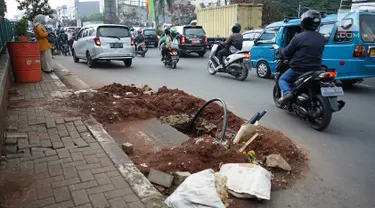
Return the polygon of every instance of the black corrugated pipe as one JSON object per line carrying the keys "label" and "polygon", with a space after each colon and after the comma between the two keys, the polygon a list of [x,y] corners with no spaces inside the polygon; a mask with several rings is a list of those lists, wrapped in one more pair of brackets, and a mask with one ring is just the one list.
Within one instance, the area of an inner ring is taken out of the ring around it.
{"label": "black corrugated pipe", "polygon": [[219,98],[215,98],[208,101],[200,108],[193,118],[191,122],[191,124],[190,128],[193,129],[194,129],[195,125],[195,122],[202,110],[211,103],[217,101],[221,103],[222,103],[224,111],[224,117],[222,131],[221,138],[224,142],[225,138],[225,136],[227,125],[227,108],[226,104],[223,100]]}

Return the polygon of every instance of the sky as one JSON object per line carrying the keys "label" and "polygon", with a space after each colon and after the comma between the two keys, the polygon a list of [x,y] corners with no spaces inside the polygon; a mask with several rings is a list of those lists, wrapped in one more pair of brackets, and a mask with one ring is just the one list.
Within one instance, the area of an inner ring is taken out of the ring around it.
{"label": "sky", "polygon": [[[7,7],[7,18],[12,19],[13,19],[15,15],[16,15],[21,12],[17,9],[18,3],[15,1],[17,0],[8,0],[6,1]],[[74,6],[74,0],[49,0],[49,2],[50,6],[54,9],[59,6],[63,5]]]}

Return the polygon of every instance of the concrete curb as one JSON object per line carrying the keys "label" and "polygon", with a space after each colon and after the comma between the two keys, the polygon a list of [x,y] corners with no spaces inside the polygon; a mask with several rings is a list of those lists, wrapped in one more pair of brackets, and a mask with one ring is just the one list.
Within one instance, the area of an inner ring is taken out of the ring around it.
{"label": "concrete curb", "polygon": [[87,90],[91,89],[90,87],[77,76],[72,73],[72,72],[65,68],[60,64],[56,64],[58,65],[58,69],[56,69],[56,74],[61,81],[67,85],[68,85],[72,86],[74,90]]}
{"label": "concrete curb", "polygon": [[[138,169],[134,164],[130,158],[125,154],[121,148],[115,141],[107,132],[103,127],[94,117],[90,116],[90,118],[84,122],[87,127],[92,134],[99,143],[104,150],[115,165],[123,177],[130,185],[136,194],[141,200],[144,204],[146,208],[168,208],[168,206],[164,203],[164,199],[161,193],[155,189],[151,183]],[[57,85],[59,86],[60,90],[65,91],[69,90],[63,82],[57,77],[55,73],[51,73],[50,75]],[[77,77],[76,77],[80,82],[85,83]],[[82,88],[78,88],[78,90],[82,90]]]}

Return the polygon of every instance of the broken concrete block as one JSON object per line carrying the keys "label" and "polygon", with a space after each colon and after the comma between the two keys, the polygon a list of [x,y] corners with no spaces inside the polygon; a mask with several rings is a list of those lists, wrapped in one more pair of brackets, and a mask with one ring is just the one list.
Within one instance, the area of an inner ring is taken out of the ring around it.
{"label": "broken concrete block", "polygon": [[130,143],[125,143],[123,144],[122,145],[122,150],[128,155],[132,155],[133,153],[134,148],[132,144]]}
{"label": "broken concrete block", "polygon": [[15,145],[6,145],[4,146],[6,153],[12,154],[16,154],[17,152],[17,146]]}
{"label": "broken concrete block", "polygon": [[174,178],[173,176],[163,172],[153,169],[151,169],[149,174],[148,177],[149,181],[156,184],[169,188],[171,187]]}
{"label": "broken concrete block", "polygon": [[175,172],[174,177],[173,185],[174,184],[178,186],[183,183],[185,179],[191,175],[191,173],[189,172]]}
{"label": "broken concrete block", "polygon": [[17,144],[17,139],[13,138],[7,139],[9,138],[5,139],[5,144],[8,145],[13,145]]}
{"label": "broken concrete block", "polygon": [[266,166],[269,167],[277,167],[287,171],[291,171],[292,168],[291,167],[281,156],[282,155],[277,154],[273,154],[266,157]]}
{"label": "broken concrete block", "polygon": [[7,132],[6,135],[6,139],[27,139],[28,137],[28,135],[24,133],[12,132]]}
{"label": "broken concrete block", "polygon": [[52,91],[51,94],[52,98],[63,98],[63,96],[61,91]]}
{"label": "broken concrete block", "polygon": [[17,132],[18,130],[19,129],[15,126],[9,126],[9,128],[8,126],[6,130],[9,132]]}

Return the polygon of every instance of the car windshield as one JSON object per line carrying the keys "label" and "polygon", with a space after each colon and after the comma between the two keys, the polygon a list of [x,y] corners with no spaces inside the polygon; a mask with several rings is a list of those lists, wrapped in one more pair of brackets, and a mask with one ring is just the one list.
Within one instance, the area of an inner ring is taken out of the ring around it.
{"label": "car windshield", "polygon": [[362,40],[365,42],[375,42],[375,15],[372,15],[362,14],[360,18],[360,29]]}
{"label": "car windshield", "polygon": [[203,29],[201,28],[185,28],[185,35],[188,37],[201,37],[205,35],[205,33]]}
{"label": "car windshield", "polygon": [[254,33],[251,32],[251,33],[244,34],[243,37],[244,41],[249,41],[254,39]]}
{"label": "car windshield", "polygon": [[130,37],[130,33],[128,29],[126,27],[116,26],[102,26],[100,27],[99,27],[97,31],[98,31],[97,34],[99,37],[114,37],[121,38]]}
{"label": "car windshield", "polygon": [[144,30],[144,35],[156,35],[156,31],[154,30]]}

